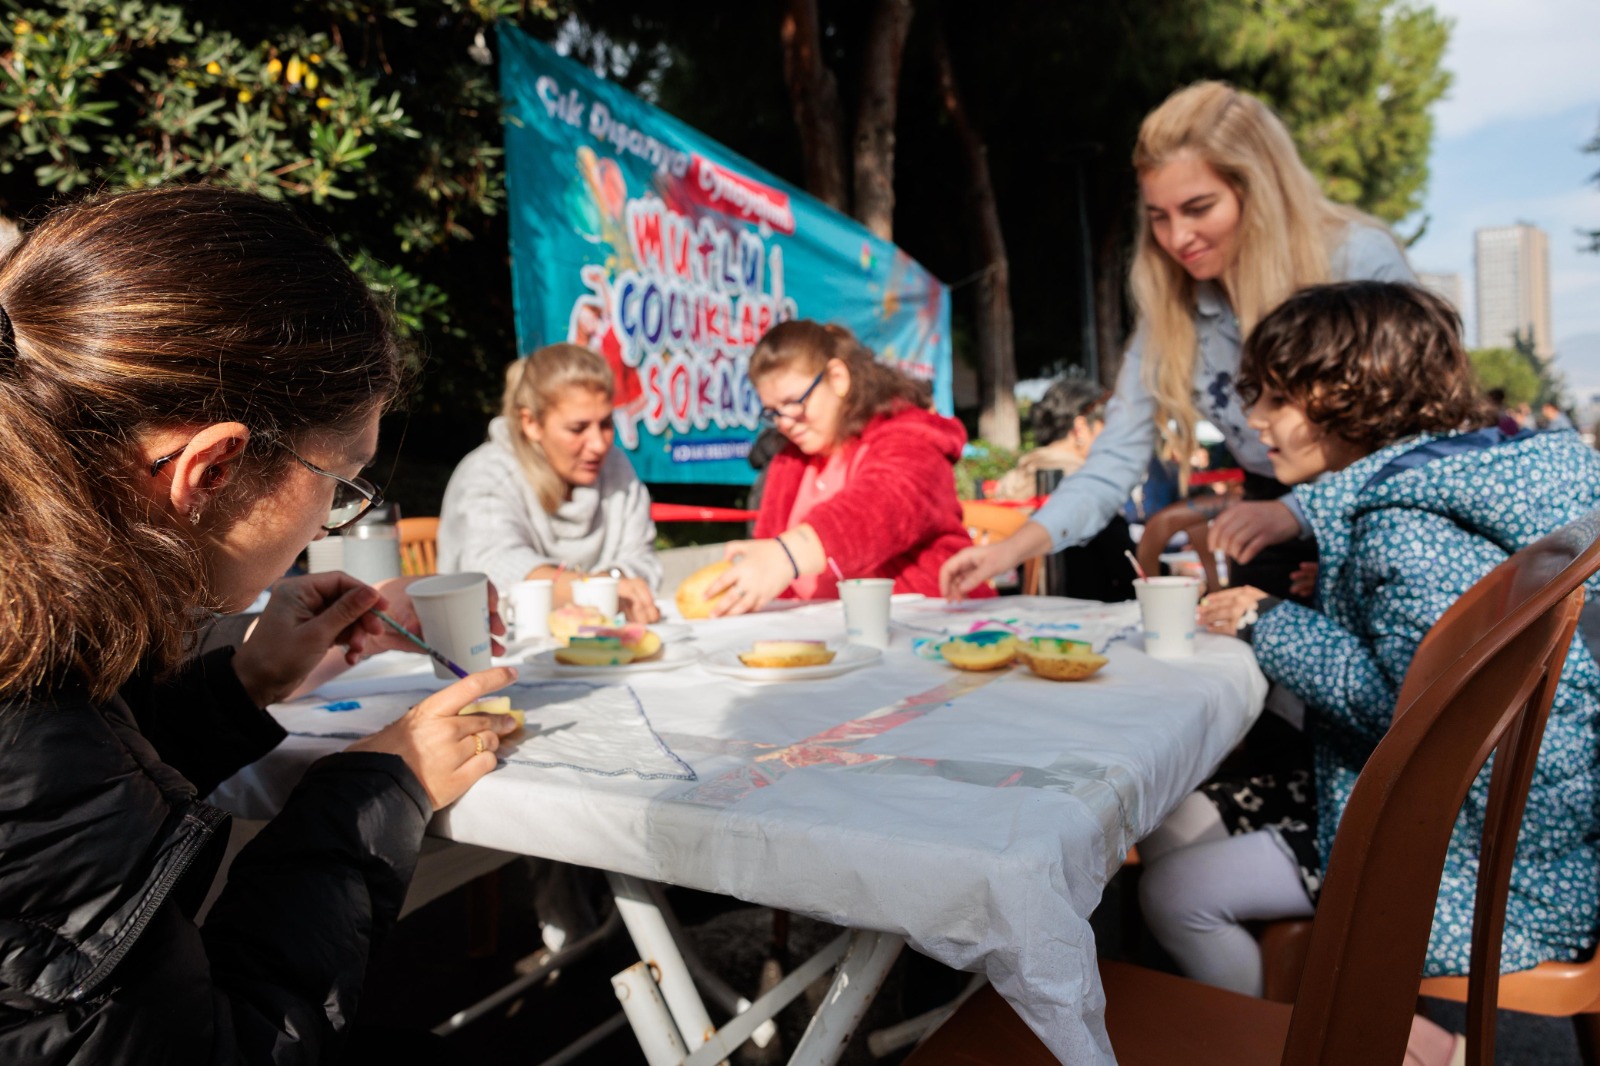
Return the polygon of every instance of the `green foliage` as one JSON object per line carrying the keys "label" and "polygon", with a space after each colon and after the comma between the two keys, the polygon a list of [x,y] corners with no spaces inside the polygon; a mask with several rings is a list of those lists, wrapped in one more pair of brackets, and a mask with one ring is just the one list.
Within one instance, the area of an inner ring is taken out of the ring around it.
{"label": "green foliage", "polygon": [[1469,353],[1473,369],[1485,390],[1500,389],[1504,391],[1507,405],[1531,404],[1540,398],[1544,388],[1544,369],[1537,360],[1523,352],[1510,348],[1477,349]]}
{"label": "green foliage", "polygon": [[1262,94],[1279,111],[1294,134],[1303,158],[1331,197],[1394,223],[1421,209],[1434,123],[1427,110],[1448,88],[1451,75],[1440,67],[1451,24],[1429,8],[1400,0],[1328,0],[1314,5],[1295,0],[1266,0],[1252,5],[1210,4],[1220,42],[1218,59],[1230,78]]}
{"label": "green foliage", "polygon": [[1016,466],[1020,452],[1000,447],[980,438],[971,441],[969,454],[962,457],[955,465],[955,476],[958,499],[969,500],[981,498],[981,487],[983,482],[998,479]]}

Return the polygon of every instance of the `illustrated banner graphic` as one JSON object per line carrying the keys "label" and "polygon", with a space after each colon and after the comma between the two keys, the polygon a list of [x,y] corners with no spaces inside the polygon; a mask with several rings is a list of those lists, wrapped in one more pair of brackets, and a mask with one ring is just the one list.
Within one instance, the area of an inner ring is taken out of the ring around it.
{"label": "illustrated banner graphic", "polygon": [[606,357],[616,376],[616,434],[642,481],[747,484],[754,475],[745,458],[757,430],[761,404],[745,373],[754,343],[773,325],[799,316],[847,326],[884,361],[932,384],[937,409],[951,413],[950,301],[947,287],[893,245],[682,123],[565,58],[506,23],[500,33],[516,328],[522,355],[563,339],[586,346]]}

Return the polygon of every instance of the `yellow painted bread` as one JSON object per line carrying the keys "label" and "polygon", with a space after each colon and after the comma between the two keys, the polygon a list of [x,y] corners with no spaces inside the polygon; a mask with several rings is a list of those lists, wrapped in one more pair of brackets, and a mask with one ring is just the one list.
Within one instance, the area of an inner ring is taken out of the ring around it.
{"label": "yellow painted bread", "polygon": [[1036,675],[1052,680],[1063,681],[1081,680],[1093,675],[1109,661],[1106,657],[1095,653],[1089,643],[1046,637],[1035,637],[1019,643],[1016,656]]}
{"label": "yellow painted bread", "polygon": [[1013,634],[1003,631],[981,631],[952,638],[938,645],[938,650],[943,658],[952,665],[960,669],[974,671],[985,671],[1003,668],[1014,660],[1018,642]]}
{"label": "yellow painted bread", "polygon": [[512,708],[510,698],[505,696],[489,696],[465,706],[458,714],[462,715],[483,714],[494,714],[511,716],[516,722],[519,728],[525,726],[525,711]]}
{"label": "yellow painted bread", "polygon": [[632,653],[632,662],[640,662],[658,657],[663,652],[663,645],[660,636],[643,625],[629,625],[618,627],[582,627],[577,635],[587,637],[597,636],[617,638],[621,643],[622,647]]}
{"label": "yellow painted bread", "polygon": [[793,668],[823,665],[831,662],[837,654],[820,641],[774,640],[755,642],[749,651],[739,654],[740,661],[747,667],[760,668]]}
{"label": "yellow painted bread", "polygon": [[701,619],[709,617],[714,603],[705,597],[705,590],[731,565],[726,559],[701,568],[682,581],[675,595],[675,600],[682,617],[686,619]]}

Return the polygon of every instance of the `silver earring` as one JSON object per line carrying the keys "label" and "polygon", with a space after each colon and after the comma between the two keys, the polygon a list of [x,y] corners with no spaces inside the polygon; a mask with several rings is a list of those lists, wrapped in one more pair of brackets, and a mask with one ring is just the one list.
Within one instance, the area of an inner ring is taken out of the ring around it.
{"label": "silver earring", "polygon": [[192,525],[198,525],[201,516],[199,507],[193,507],[189,513],[189,518]]}

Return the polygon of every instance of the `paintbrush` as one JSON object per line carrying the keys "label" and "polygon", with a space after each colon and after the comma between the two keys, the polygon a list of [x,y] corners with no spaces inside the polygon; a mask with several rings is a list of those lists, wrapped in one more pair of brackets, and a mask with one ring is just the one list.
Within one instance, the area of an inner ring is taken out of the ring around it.
{"label": "paintbrush", "polygon": [[436,662],[459,678],[469,677],[468,671],[453,662],[382,610],[373,608],[372,613],[402,636],[409,640]]}

